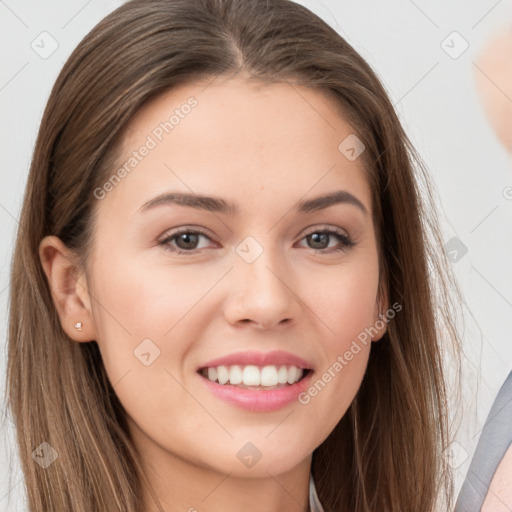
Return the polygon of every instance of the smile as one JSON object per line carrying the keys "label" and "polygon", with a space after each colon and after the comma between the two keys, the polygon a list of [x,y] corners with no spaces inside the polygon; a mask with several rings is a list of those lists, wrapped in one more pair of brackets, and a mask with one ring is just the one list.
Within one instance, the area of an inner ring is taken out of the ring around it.
{"label": "smile", "polygon": [[301,380],[304,374],[305,370],[296,366],[276,365],[269,365],[261,367],[254,365],[234,365],[228,366],[220,365],[222,366],[204,368],[200,370],[201,375],[207,378],[211,381],[224,385],[229,384],[248,389],[276,389],[293,384]]}
{"label": "smile", "polygon": [[[227,367],[215,367],[203,368],[197,372],[201,380],[213,396],[232,406],[254,412],[270,412],[279,410],[293,403],[297,403],[298,395],[306,390],[310,385],[314,372],[310,369],[302,369],[292,366],[272,366],[258,367],[253,365],[243,366],[235,365]],[[237,384],[231,384],[230,379],[234,368],[234,382],[243,379]],[[278,379],[276,384],[270,386],[260,385],[276,381]],[[286,382],[278,382],[284,380],[286,369]],[[224,384],[219,383],[219,373],[221,380]]]}

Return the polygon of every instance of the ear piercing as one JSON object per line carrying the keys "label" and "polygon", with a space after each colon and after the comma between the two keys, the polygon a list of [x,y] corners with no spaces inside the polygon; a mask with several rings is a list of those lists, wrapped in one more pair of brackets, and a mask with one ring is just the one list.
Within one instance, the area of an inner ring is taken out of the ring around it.
{"label": "ear piercing", "polygon": [[76,322],[74,326],[78,331],[82,331],[82,322]]}

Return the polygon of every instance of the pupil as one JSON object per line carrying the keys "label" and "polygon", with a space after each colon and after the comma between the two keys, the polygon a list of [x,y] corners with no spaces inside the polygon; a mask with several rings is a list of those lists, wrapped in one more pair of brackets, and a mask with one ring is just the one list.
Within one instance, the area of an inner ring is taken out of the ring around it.
{"label": "pupil", "polygon": [[[326,233],[314,233],[310,235],[314,244],[319,243],[320,243],[321,247],[320,248],[325,248],[325,244],[322,244],[322,240],[324,242],[328,241],[328,234]],[[313,247],[315,248],[319,248],[320,247]]]}
{"label": "pupil", "polygon": [[194,243],[197,243],[197,235],[192,233],[184,233],[178,237],[177,243],[180,245],[180,242],[185,242],[185,247],[180,247],[182,248],[189,249],[192,248],[186,244],[190,244],[194,245]]}

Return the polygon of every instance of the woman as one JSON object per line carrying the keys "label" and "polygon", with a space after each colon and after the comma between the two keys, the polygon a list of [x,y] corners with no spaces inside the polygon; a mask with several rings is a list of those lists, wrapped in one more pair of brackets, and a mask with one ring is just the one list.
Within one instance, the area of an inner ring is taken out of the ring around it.
{"label": "woman", "polygon": [[[132,0],[98,23],[70,56],[54,86],[40,128],[28,182],[13,261],[8,362],[9,402],[16,425],[30,511],[145,511],[193,510],[432,511],[450,504],[450,475],[443,454],[448,445],[441,331],[456,341],[446,289],[449,280],[433,210],[420,197],[420,185],[430,201],[428,182],[380,82],[366,62],[335,31],[308,10],[289,1],[236,0]],[[439,280],[431,283],[429,269]]]}

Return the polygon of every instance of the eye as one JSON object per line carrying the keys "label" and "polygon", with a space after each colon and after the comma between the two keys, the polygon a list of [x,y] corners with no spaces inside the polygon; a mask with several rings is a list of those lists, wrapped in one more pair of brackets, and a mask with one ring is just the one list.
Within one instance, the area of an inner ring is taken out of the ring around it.
{"label": "eye", "polygon": [[[329,228],[319,228],[310,232],[300,240],[306,240],[310,244],[310,248],[323,253],[329,253],[346,251],[357,244],[342,230]],[[197,228],[194,229],[186,228],[171,232],[163,239],[159,243],[164,249],[177,254],[191,254],[205,247],[197,247],[201,238],[212,240],[207,232]],[[338,242],[338,246],[330,247],[330,243],[333,239]]]}
{"label": "eye", "polygon": [[[356,245],[354,241],[344,232],[342,230],[329,228],[319,229],[317,229],[308,233],[302,240],[306,240],[311,244],[310,247],[311,248],[324,253],[330,253],[334,252],[345,251]],[[333,247],[329,247],[329,242],[334,239],[337,240],[339,245]]]}
{"label": "eye", "polygon": [[[198,229],[183,229],[169,233],[163,240],[158,243],[165,249],[178,254],[191,253],[199,249],[197,246],[200,238],[204,238],[211,240],[210,236],[205,231]],[[171,243],[175,240],[175,247]]]}

